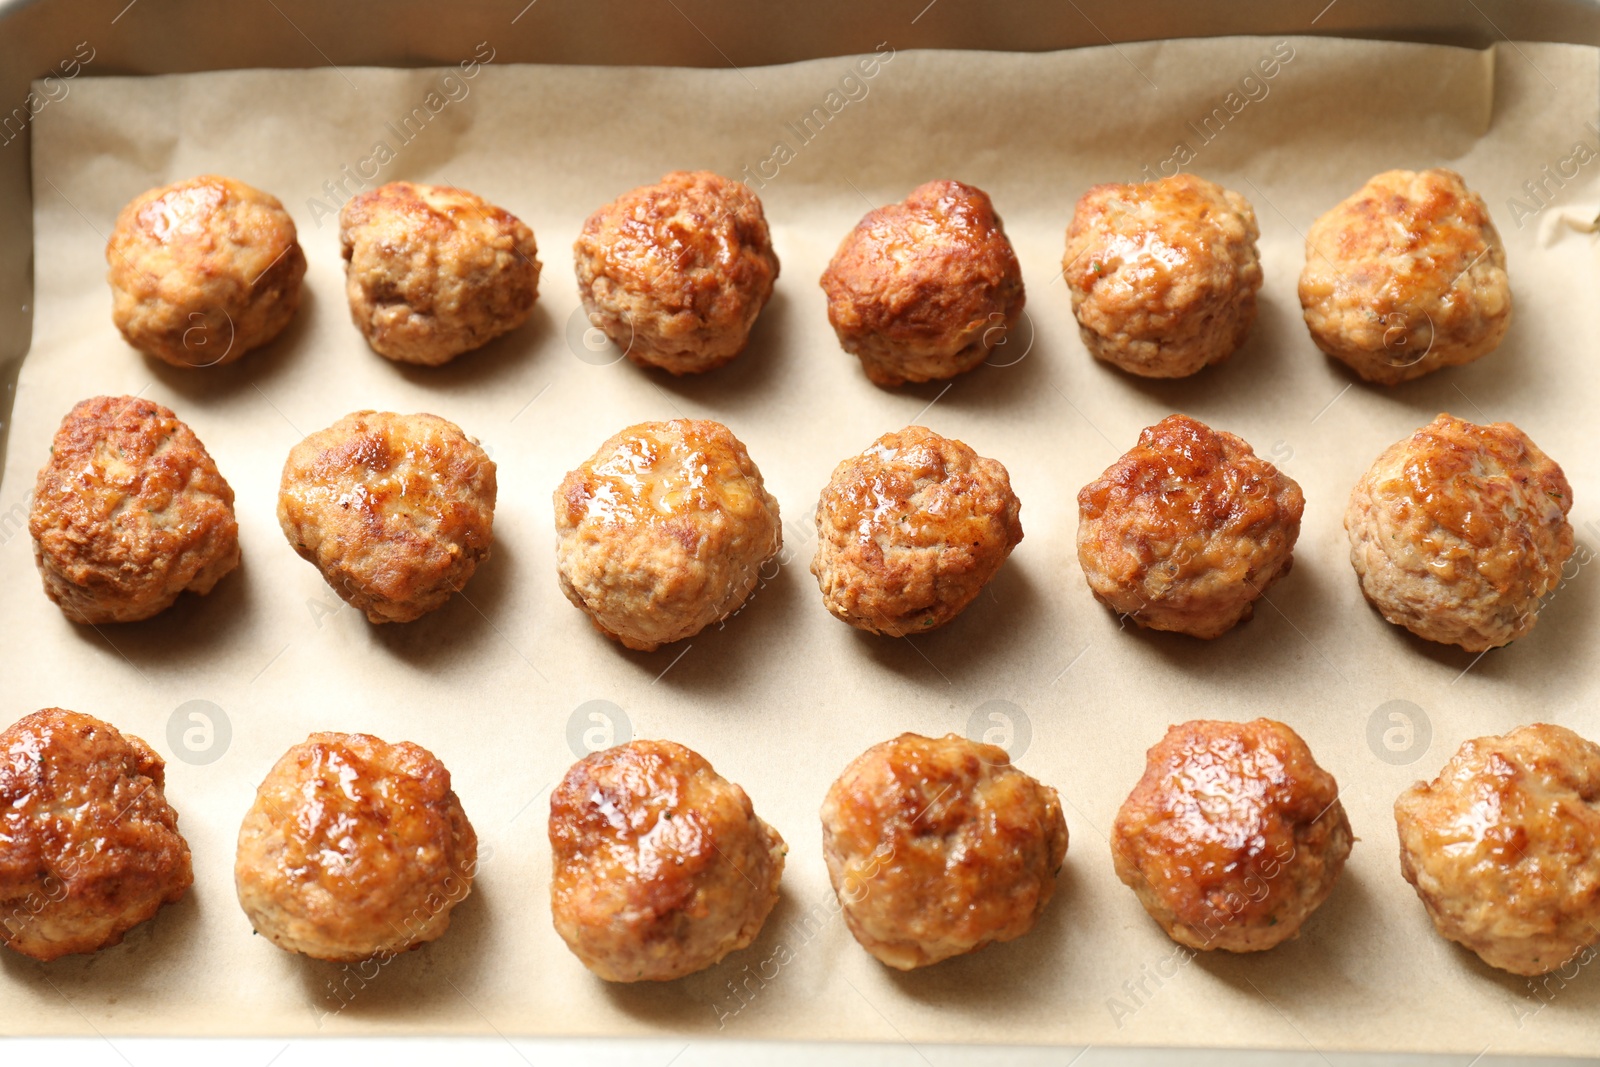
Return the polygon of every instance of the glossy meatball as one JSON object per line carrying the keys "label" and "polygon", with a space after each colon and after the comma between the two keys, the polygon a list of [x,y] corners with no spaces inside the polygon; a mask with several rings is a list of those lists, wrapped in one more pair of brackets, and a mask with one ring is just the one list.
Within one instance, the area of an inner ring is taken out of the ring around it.
{"label": "glossy meatball", "polygon": [[1265,718],[1249,722],[1193,721],[1171,727],[1163,739],[1149,750],[1143,776],[1118,811],[1110,839],[1116,873],[1173,940],[1194,950],[1262,951],[1293,937],[1334,887],[1354,841],[1334,778],[1318,765],[1304,742],[1289,726]]}
{"label": "glossy meatball", "polygon": [[1417,782],[1395,801],[1402,874],[1412,883],[1440,934],[1476,952],[1487,964],[1520,975],[1539,975],[1557,968],[1600,940],[1600,747],[1563,727],[1539,724],[1465,742],[1432,783]]}
{"label": "glossy meatball", "polygon": [[451,785],[451,774],[433,754],[410,742],[392,744],[369,735],[319,732],[284,753],[262,782],[239,832],[235,869],[237,898],[255,931],[285,950],[329,961],[352,962],[392,956],[440,938],[449,927],[452,910],[470,894],[477,867],[477,837]]}
{"label": "glossy meatball", "polygon": [[360,194],[346,202],[340,212],[340,243],[346,266],[346,291],[353,321],[375,352],[396,362],[439,366],[525,323],[536,301],[540,267],[534,234],[519,218],[467,191],[453,187],[397,181]]}
{"label": "glossy meatball", "polygon": [[306,438],[292,449],[283,471],[278,502],[279,525],[298,553],[317,567],[334,591],[375,623],[412,621],[438,608],[461,589],[490,554],[497,489],[496,466],[480,446],[453,423],[433,415],[359,411]]}
{"label": "glossy meatball", "polygon": [[724,365],[745,349],[754,322],[771,295],[779,267],[759,197],[744,184],[704,171],[665,174],[660,182],[630,191],[589,216],[573,248],[580,298],[589,318],[637,365],[657,367],[676,375],[704,372]]}
{"label": "glossy meatball", "polygon": [[950,378],[981,365],[1020,317],[1026,299],[1020,265],[987,193],[956,181],[932,181],[917,187],[904,201],[868,212],[840,245],[820,281],[828,300],[828,317],[843,348],[858,357],[869,380],[881,386]]}
{"label": "glossy meatball", "polygon": [[1173,415],[1142,431],[1137,444],[1079,493],[1078,557],[1092,592],[1103,604],[1146,628],[1180,632],[1206,639],[1216,638],[1252,615],[1254,602],[1291,568],[1304,505],[1301,487],[1231,433],[1215,431],[1189,416]]}
{"label": "glossy meatball", "polygon": [[0,940],[19,953],[44,961],[118,944],[129,929],[155,916],[162,905],[178,901],[193,882],[190,851],[178,828],[178,816],[163,796],[164,763],[146,743],[88,715],[52,707],[29,715],[0,733]]}
{"label": "glossy meatball", "polygon": [[1306,235],[1307,261],[1299,283],[1299,297],[1312,338],[1322,351],[1348,365],[1365,380],[1391,385],[1414,379],[1439,368],[1472,362],[1497,348],[1510,325],[1512,306],[1503,245],[1481,197],[1467,188],[1459,174],[1438,168],[1417,172],[1399,170],[1383,172],[1311,225]]}
{"label": "glossy meatball", "polygon": [[778,553],[782,542],[779,508],[744,446],[722,423],[704,420],[639,423],[611,436],[587,462],[568,473],[554,493],[558,574],[563,592],[573,604],[587,613],[598,630],[632,649],[647,651],[690,636],[735,612],[760,582],[762,567]]}
{"label": "glossy meatball", "polygon": [[1003,464],[977,455],[969,446],[917,425],[881,436],[868,450],[839,464],[822,493],[816,512],[818,543],[812,566],[830,613],[860,629],[897,637],[929,630],[949,622],[977,597],[1024,535],[1019,518],[1020,505]]}
{"label": "glossy meatball", "polygon": [[1068,846],[1068,833],[1056,791],[1012,766],[1004,750],[950,734],[940,740],[907,733],[872,747],[849,764],[829,789],[821,810],[825,859],[848,926],[864,949],[891,968],[910,970],[1027,934],[1050,901]]}
{"label": "glossy meatball", "polygon": [[145,619],[167,609],[185,591],[208,594],[220,578],[237,567],[240,558],[233,492],[194,433],[165,406],[138,397],[100,397],[82,401],[65,417],[52,442],[50,457],[36,478],[29,520],[35,558],[47,594],[70,621],[94,625]]}
{"label": "glossy meatball", "polygon": [[116,220],[106,251],[113,297],[113,321],[130,346],[178,367],[206,367],[229,363],[278,336],[299,307],[306,262],[293,221],[277,198],[231,178],[205,175],[147,191],[125,206]]}
{"label": "glossy meatball", "polygon": [[1243,343],[1258,312],[1256,295],[1264,280],[1256,246],[1259,231],[1254,210],[1242,195],[1194,175],[1180,174],[1145,183],[1097,185],[1081,197],[1067,233],[1063,270],[1083,342],[1093,357],[1145,378],[1185,377],[1228,357]]}
{"label": "glossy meatball", "polygon": [[551,902],[554,926],[573,953],[597,976],[613,982],[669,981],[709,967],[754,941],[777,900],[787,847],[779,834],[756,815],[745,790],[719,776],[701,755],[673,742],[640,740],[595,753],[573,765],[551,795],[548,833],[553,855]]}
{"label": "glossy meatball", "polygon": [[1574,533],[1566,517],[1573,504],[1572,490],[1560,467],[1515,426],[1505,422],[1479,426],[1442,413],[1431,423],[1386,450],[1354,486],[1345,517],[1353,565],[1366,598],[1390,621],[1424,638],[1476,651],[1502,646],[1527,633],[1536,624],[1540,599],[1559,585],[1563,565],[1574,551]]}

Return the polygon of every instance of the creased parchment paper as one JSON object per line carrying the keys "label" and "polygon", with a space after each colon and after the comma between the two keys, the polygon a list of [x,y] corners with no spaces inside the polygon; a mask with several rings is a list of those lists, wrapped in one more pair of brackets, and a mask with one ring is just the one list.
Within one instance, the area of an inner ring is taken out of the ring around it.
{"label": "creased parchment paper", "polygon": [[[7,1033],[552,1033],[971,1041],[1586,1052],[1600,1048],[1600,979],[1585,966],[1534,987],[1439,939],[1398,868],[1391,802],[1471,737],[1545,719],[1600,737],[1600,663],[1593,654],[1599,577],[1575,564],[1529,638],[1480,658],[1410,638],[1363,604],[1340,522],[1349,487],[1382,449],[1444,409],[1476,421],[1512,419],[1567,468],[1582,559],[1600,543],[1595,422],[1600,305],[1593,236],[1549,221],[1595,202],[1598,82],[1593,49],[1508,44],[1487,52],[1321,39],[1229,39],[1024,55],[901,52],[744,71],[500,67],[490,45],[452,71],[351,69],[82,80],[35,124],[38,304],[0,496],[6,720],[52,704],[101,715],[160,748],[196,866],[194,892],[111,950],[46,966],[0,954],[0,1029]],[[1062,791],[1072,837],[1056,900],[1029,937],[905,976],[881,967],[854,944],[831,902],[816,812],[828,784],[853,755],[898,731],[966,731],[973,722],[1021,751],[1020,766]],[[547,792],[585,744],[632,735],[682,740],[743,786],[791,845],[783,898],[756,944],[703,974],[665,986],[608,987],[582,969],[550,928]],[[234,838],[255,786],[283,749],[322,728],[421,742],[445,760],[484,845],[479,881],[444,940],[378,968],[344,969],[287,955],[251,933],[231,887]],[[1182,955],[1114,877],[1104,833],[1169,722],[1260,714],[1289,721],[1338,779],[1359,842],[1337,890],[1295,941],[1254,957]],[[783,507],[784,563],[727,625],[645,656],[602,639],[556,588],[550,494],[562,475],[624,424],[680,416],[720,418],[745,441]],[[57,422],[75,401],[95,393],[141,393],[171,406],[195,429],[237,491],[244,565],[212,594],[142,624],[91,629],[70,626],[42,595],[19,518]],[[1249,623],[1211,643],[1126,628],[1091,599],[1075,559],[1076,493],[1155,421],[1178,409],[1241,435],[1303,484],[1308,502],[1294,569]],[[1391,390],[1357,383],[1315,351],[1300,321],[1295,289],[1307,224],[1380,169],[1454,166],[1484,195],[1506,241],[1517,312],[1504,348],[1486,360]],[[501,471],[494,557],[448,607],[412,625],[375,627],[339,603],[278,532],[274,499],[284,455],[303,436],[358,408],[434,411],[488,445]],[[1261,317],[1240,353],[1189,381],[1143,382],[1093,363],[1080,345],[1059,271],[1065,225],[1085,188],[1181,165],[1241,191],[1257,208],[1266,278]],[[809,573],[812,507],[833,466],[888,430],[920,421],[1005,462],[1022,501],[1026,538],[990,589],[953,625],[913,641],[863,635],[829,617]],[[568,250],[589,211],[674,167],[744,176],[764,199],[783,273],[746,354],[720,372],[675,382],[585,347]],[[934,177],[957,177],[990,191],[1017,247],[1029,290],[1028,321],[990,366],[950,383],[887,392],[871,386],[830,334],[817,280],[836,244],[863,213]],[[129,351],[111,326],[102,247],[119,206],[146,187],[202,172],[222,172],[276,193],[295,216],[309,261],[306,305],[281,341],[225,369],[180,373]],[[546,269],[531,324],[444,369],[402,369],[370,353],[347,318],[335,208],[361,185],[401,177],[462,185],[515,212],[535,229]],[[232,729],[207,749],[195,707]]]}

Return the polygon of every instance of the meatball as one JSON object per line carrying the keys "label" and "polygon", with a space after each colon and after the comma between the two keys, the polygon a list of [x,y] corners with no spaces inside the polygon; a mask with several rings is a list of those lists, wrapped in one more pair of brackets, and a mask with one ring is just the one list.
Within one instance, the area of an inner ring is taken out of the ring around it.
{"label": "meatball", "polygon": [[1442,367],[1472,362],[1497,348],[1510,325],[1512,307],[1504,248],[1481,197],[1467,188],[1460,175],[1445,168],[1416,172],[1398,170],[1381,173],[1310,226],[1306,236],[1307,261],[1299,282],[1299,297],[1311,336],[1321,351],[1349,365],[1362,379],[1388,385],[1414,379]]}
{"label": "meatball", "polygon": [[700,754],[673,742],[641,740],[594,753],[573,765],[551,795],[548,833],[553,855],[551,902],[554,926],[571,951],[597,976],[613,982],[668,981],[708,968],[755,939],[776,902],[787,849],[779,833],[756,816],[745,790],[719,776]]}
{"label": "meatball", "polygon": [[205,175],[144,192],[124,207],[117,218],[106,251],[113,297],[113,321],[129,345],[178,367],[207,367],[229,363],[278,336],[298,309],[306,263],[294,222],[277,198],[238,181],[214,175]]}
{"label": "meatball", "polygon": [[1427,639],[1477,652],[1507,644],[1534,628],[1541,599],[1559,585],[1563,565],[1574,551],[1574,533],[1566,518],[1573,502],[1571,487],[1560,467],[1515,426],[1505,422],[1479,426],[1442,413],[1430,424],[1386,450],[1353,488],[1344,522],[1351,544],[1351,560],[1365,596],[1389,621]]}
{"label": "meatball", "polygon": [[461,589],[490,554],[497,489],[496,466],[477,442],[453,423],[434,415],[359,411],[306,438],[292,449],[282,472],[277,515],[286,537],[301,556],[315,565],[335,592],[375,623],[412,621],[438,608]]}
{"label": "meatball", "polygon": [[1354,842],[1335,779],[1317,764],[1303,740],[1285,724],[1263,718],[1247,723],[1196,720],[1172,727],[1148,752],[1145,772],[1119,810],[1110,836],[1115,872],[1174,941],[1194,950],[1263,951],[1297,935],[1302,924],[1330,894]]}
{"label": "meatball", "polygon": [[1239,436],[1213,430],[1189,416],[1173,415],[1142,431],[1135,447],[1079,492],[1078,557],[1092,592],[1104,605],[1147,628],[1179,632],[1206,639],[1215,638],[1252,616],[1254,602],[1291,568],[1305,501],[1298,483],[1261,458]]}
{"label": "meatball", "polygon": [[89,953],[120,943],[126,931],[155,916],[162,905],[179,901],[193,882],[190,849],[178,830],[178,816],[164,797],[164,762],[146,743],[88,715],[51,707],[27,716],[0,733],[0,940],[21,954],[46,962],[72,953]]}
{"label": "meatball", "polygon": [[53,440],[50,457],[37,476],[28,525],[45,592],[70,621],[91,625],[142,620],[167,609],[185,590],[205,595],[240,561],[234,493],[195,434],[165,406],[135,397],[97,397],[78,403],[64,419]]}
{"label": "meatball", "polygon": [[910,970],[1027,934],[1050,901],[1068,846],[1068,834],[1057,792],[1012,766],[1004,750],[951,734],[939,740],[907,732],[870,748],[848,765],[829,790],[821,809],[824,851],[831,881],[850,931],[866,951],[893,969]]}
{"label": "meatball", "polygon": [[634,363],[680,375],[705,372],[726,364],[743,351],[756,318],[772,294],[779,267],[760,200],[746,185],[703,171],[667,173],[660,182],[632,190],[590,215],[573,247],[580,298],[589,317]]}
{"label": "meatball", "polygon": [[706,420],[674,420],[636,424],[610,437],[588,461],[566,475],[554,494],[558,572],[562,591],[573,604],[587,613],[597,629],[631,649],[646,651],[693,635],[736,612],[760,581],[762,568],[782,547],[779,507],[743,444],[722,423]]}
{"label": "meatball", "polygon": [[843,240],[820,281],[828,300],[828,316],[842,347],[859,358],[868,379],[881,387],[951,378],[983,363],[1020,317],[1026,299],[1020,265],[987,193],[957,181],[932,181],[917,187],[903,202],[870,211]]}
{"label": "meatball", "polygon": [[818,543],[811,570],[818,580],[826,606],[835,616],[863,630],[897,637],[929,630],[949,622],[977,597],[1024,535],[1019,519],[1020,505],[1003,464],[977,455],[968,445],[917,426],[883,435],[866,451],[839,464],[821,495],[816,514]]}
{"label": "meatball", "polygon": [[392,956],[440,938],[449,927],[452,910],[470,894],[477,867],[477,836],[452,788],[449,770],[428,750],[408,742],[391,744],[370,735],[320,732],[288,750],[263,780],[239,833],[235,869],[237,898],[255,930],[283,949],[328,961],[347,963]]}
{"label": "meatball", "polygon": [[1257,314],[1257,292],[1264,281],[1256,245],[1259,231],[1254,211],[1244,196],[1188,173],[1149,182],[1095,185],[1080,199],[1067,232],[1064,271],[1081,337],[1091,356],[1136,375],[1155,378],[1185,377],[1228,357],[1243,343]]}
{"label": "meatball", "polygon": [[515,216],[467,191],[452,187],[397,181],[354,196],[340,211],[340,243],[346,266],[346,291],[353,321],[375,352],[395,362],[437,366],[524,324],[533,312],[541,266],[533,232]]}
{"label": "meatball", "polygon": [[1402,874],[1416,889],[1439,934],[1474,951],[1491,966],[1529,977],[1554,970],[1600,940],[1600,747],[1561,726],[1537,724],[1465,742],[1432,783],[1417,782],[1395,802]]}

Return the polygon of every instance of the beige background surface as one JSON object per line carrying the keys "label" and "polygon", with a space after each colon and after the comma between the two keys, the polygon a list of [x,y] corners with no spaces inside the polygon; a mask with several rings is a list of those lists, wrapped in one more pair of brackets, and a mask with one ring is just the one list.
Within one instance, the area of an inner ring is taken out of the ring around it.
{"label": "beige background surface", "polygon": [[[238,492],[245,565],[213,594],[139,626],[84,632],[65,623],[38,590],[26,539],[6,520],[0,566],[10,718],[53,703],[105,716],[169,754],[169,793],[196,854],[196,892],[111,951],[44,967],[7,954],[0,963],[0,1015],[8,1032],[352,1033],[379,1030],[761,1036],[1583,1052],[1600,1045],[1594,977],[1538,993],[1435,937],[1396,863],[1391,799],[1471,736],[1545,718],[1596,736],[1595,579],[1584,568],[1552,598],[1533,636],[1481,659],[1411,639],[1365,607],[1349,570],[1339,521],[1348,487],[1382,448],[1439,412],[1516,422],[1568,468],[1581,544],[1596,547],[1592,448],[1596,264],[1590,236],[1548,225],[1558,207],[1517,228],[1506,200],[1595,135],[1600,82],[1592,49],[1511,44],[1486,52],[1295,38],[1293,59],[1206,145],[1187,124],[1224,105],[1273,40],[1131,45],[1041,57],[899,52],[804,146],[787,125],[826,101],[853,67],[847,59],[738,71],[496,68],[451,85],[436,71],[321,70],[82,81],[34,127],[38,305],[34,348],[22,373],[0,512],[22,503],[60,416],[83,395],[145,391],[191,423]],[[548,924],[545,792],[571,761],[568,721],[590,699],[622,707],[635,736],[669,736],[701,750],[791,842],[785,897],[756,945],[703,975],[660,988],[605,988],[568,955]],[[989,700],[1011,701],[1032,728],[1021,766],[1062,790],[1073,839],[1057,900],[1031,936],[909,977],[887,972],[857,948],[831,910],[814,811],[847,759],[893,732],[959,730]],[[251,934],[231,895],[232,840],[255,784],[282,750],[316,728],[419,741],[446,760],[486,848],[479,885],[444,941],[391,963],[370,982],[280,952]],[[1340,886],[1298,940],[1261,957],[1202,958],[1172,971],[1172,947],[1113,874],[1102,832],[1169,721],[1263,714],[1291,722],[1340,781],[1359,843]],[[680,415],[720,418],[745,440],[784,509],[790,560],[727,627],[647,656],[627,653],[596,635],[555,588],[549,494],[560,477],[620,425]],[[1092,601],[1075,563],[1075,494],[1152,422],[1176,409],[1240,434],[1302,482],[1309,500],[1295,568],[1254,621],[1213,643],[1127,631]],[[1519,312],[1505,347],[1491,359],[1388,392],[1356,383],[1317,354],[1300,324],[1294,292],[1306,224],[1378,169],[1454,165],[1485,195],[1505,237]],[[435,411],[491,446],[502,477],[495,556],[453,605],[407,628],[371,628],[283,543],[272,512],[279,467],[298,438],[359,407]],[[747,355],[720,373],[683,383],[595,361],[566,331],[576,304],[567,251],[585,215],[604,200],[675,167],[755,170],[780,138],[796,150],[762,194],[784,271]],[[1192,169],[1241,190],[1258,208],[1267,281],[1257,330],[1232,361],[1184,383],[1142,383],[1091,363],[1077,339],[1058,262],[1071,205],[1088,185],[1158,167],[1180,139],[1199,147]],[[862,636],[826,615],[809,574],[809,508],[835,462],[914,419],[1005,461],[1022,500],[1027,538],[987,594],[956,624],[913,643]],[[838,240],[864,211],[938,175],[984,186],[1006,219],[1029,282],[1033,346],[952,384],[885,393],[868,384],[828,331],[816,280]],[[334,219],[309,202],[383,138],[398,154],[379,174],[469,186],[529,221],[545,250],[541,309],[528,327],[441,371],[404,370],[370,354],[346,318]],[[110,324],[101,245],[119,206],[144,187],[217,170],[279,194],[296,218],[310,263],[307,307],[281,341],[234,366],[202,375],[156,366],[124,347]],[[214,701],[232,721],[232,746],[212,764],[186,764],[165,740],[170,715],[191,699]],[[1368,744],[1368,717],[1389,700],[1412,701],[1432,724],[1432,746],[1408,766],[1385,763]],[[406,146],[389,130],[433,91],[457,96]],[[1593,163],[1558,194],[1561,206],[1596,202]],[[741,1011],[730,982],[757,990]]]}

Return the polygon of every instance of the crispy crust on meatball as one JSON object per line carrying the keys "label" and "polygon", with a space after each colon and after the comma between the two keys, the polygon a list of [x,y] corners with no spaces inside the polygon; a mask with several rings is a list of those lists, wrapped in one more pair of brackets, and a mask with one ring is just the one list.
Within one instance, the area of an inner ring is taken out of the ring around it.
{"label": "crispy crust on meatball", "polygon": [[1078,557],[1092,592],[1109,609],[1131,617],[1142,627],[1213,639],[1252,616],[1254,602],[1291,568],[1304,505],[1301,487],[1233,434],[1212,429],[1187,415],[1173,415],[1141,432],[1138,443],[1079,493]]}
{"label": "crispy crust on meatball", "polygon": [[1021,936],[1031,930],[1050,899],[1068,847],[1068,831],[1056,791],[1012,766],[1004,750],[951,734],[939,739],[906,733],[870,748],[849,764],[830,788],[821,809],[825,859],[848,926],[864,949],[890,967],[907,971]]}
{"label": "crispy crust on meatball", "polygon": [[299,554],[318,568],[332,589],[374,623],[412,621],[438,608],[465,585],[491,551],[497,487],[496,466],[477,442],[453,423],[434,415],[359,411],[306,438],[292,449],[282,473],[277,515],[286,537]]}
{"label": "crispy crust on meatball", "polygon": [[1441,367],[1468,363],[1493,351],[1501,342],[1511,322],[1512,305],[1504,248],[1483,200],[1454,171],[1438,168],[1416,172],[1397,170],[1381,173],[1312,224],[1306,235],[1307,261],[1299,282],[1299,295],[1308,329],[1318,347],[1369,381],[1390,385],[1414,379]]}
{"label": "crispy crust on meatball", "polygon": [[1116,873],[1173,940],[1194,950],[1263,951],[1297,935],[1302,924],[1329,896],[1354,842],[1334,778],[1318,766],[1304,742],[1289,726],[1263,718],[1247,723],[1196,720],[1171,727],[1163,739],[1149,750],[1145,772],[1118,812],[1110,839]]}
{"label": "crispy crust on meatball", "polygon": [[141,620],[167,609],[183,591],[208,594],[222,576],[236,568],[240,558],[233,492],[194,433],[166,407],[142,398],[99,396],[78,403],[64,419],[53,440],[50,457],[37,476],[29,520],[35,558],[47,594],[70,621],[94,625]]}
{"label": "crispy crust on meatball", "polygon": [[1011,244],[987,194],[974,186],[946,180],[920,185],[902,202],[870,211],[843,240],[820,281],[828,300],[828,316],[842,347],[859,358],[867,377],[880,387],[950,378],[981,365],[1020,317],[1026,299],[1021,270]]}
{"label": "crispy crust on meatball", "polygon": [[830,613],[860,629],[896,637],[933,629],[950,621],[975,599],[1023,537],[1018,502],[1003,464],[980,456],[961,441],[945,438],[923,427],[915,426],[883,435],[864,452],[839,464],[821,495],[816,514],[818,544],[811,567]]}
{"label": "crispy crust on meatball", "polygon": [[526,323],[535,305],[540,268],[533,231],[515,216],[468,191],[451,187],[399,181],[354,196],[340,211],[340,243],[346,266],[346,290],[352,318],[374,351],[396,362],[437,366]]}
{"label": "crispy crust on meatball", "polygon": [[1242,195],[1191,174],[1179,174],[1148,183],[1095,185],[1080,199],[1067,232],[1063,269],[1083,342],[1093,357],[1142,377],[1169,378],[1186,376],[1230,356],[1244,341],[1257,314],[1257,292],[1264,281],[1256,245],[1259,229],[1253,208]]}
{"label": "crispy crust on meatball", "polygon": [[178,816],[164,797],[164,762],[143,741],[91,716],[51,707],[27,716],[0,733],[0,940],[18,952],[44,962],[117,944],[129,929],[155,916],[162,905],[179,901],[193,881],[189,847],[178,830]]}
{"label": "crispy crust on meatball", "polygon": [[470,894],[477,866],[477,836],[452,788],[450,772],[428,750],[408,742],[390,744],[370,735],[320,732],[288,750],[263,780],[239,833],[235,869],[237,898],[255,930],[284,950],[338,963],[386,958],[440,938],[449,927],[452,910]]}
{"label": "crispy crust on meatball", "polygon": [[674,171],[655,184],[636,188],[591,214],[573,248],[580,298],[589,318],[637,365],[658,367],[678,376],[722,367],[745,349],[754,322],[771,295],[779,267],[759,197],[744,184],[706,171]]}
{"label": "crispy crust on meatball", "polygon": [[745,790],[719,776],[703,757],[678,743],[640,740],[592,754],[572,766],[551,796],[548,833],[553,855],[551,902],[554,926],[571,951],[597,976],[612,982],[667,981],[707,968],[754,941],[777,900],[787,847],[780,835],[756,815]]}
{"label": "crispy crust on meatball", "polygon": [[120,212],[107,245],[108,279],[113,291],[113,321],[129,345],[178,367],[203,367],[227,364],[278,336],[299,307],[306,262],[293,221],[278,199],[235,179],[204,175],[150,190],[133,199]]}
{"label": "crispy crust on meatball", "polygon": [[1442,413],[1431,423],[1386,450],[1354,486],[1345,516],[1353,565],[1365,596],[1388,620],[1424,638],[1477,652],[1507,644],[1533,629],[1542,598],[1559,584],[1563,565],[1574,551],[1574,533],[1566,517],[1573,504],[1572,489],[1560,467],[1515,426],[1504,422],[1481,426]]}
{"label": "crispy crust on meatball", "polygon": [[1395,802],[1402,874],[1416,889],[1439,934],[1476,952],[1489,965],[1520,975],[1540,975],[1561,966],[1600,940],[1600,747],[1561,726],[1539,724],[1465,742],[1432,783],[1418,781]]}
{"label": "crispy crust on meatball", "polygon": [[568,473],[554,493],[558,575],[565,596],[588,615],[597,629],[631,649],[646,651],[690,636],[735,612],[759,583],[761,569],[782,547],[780,511],[744,445],[723,424],[705,419],[640,423],[611,436],[583,465]]}

